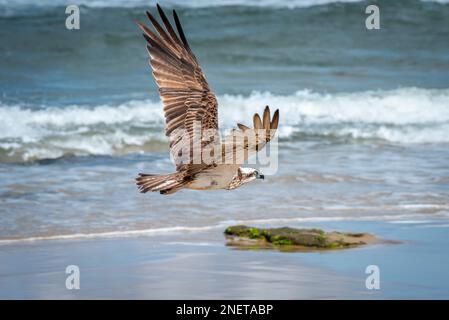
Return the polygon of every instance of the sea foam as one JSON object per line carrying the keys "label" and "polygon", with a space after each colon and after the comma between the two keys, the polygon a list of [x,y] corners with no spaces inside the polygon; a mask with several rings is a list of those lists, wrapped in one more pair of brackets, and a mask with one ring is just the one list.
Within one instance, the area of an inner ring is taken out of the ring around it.
{"label": "sea foam", "polygon": [[[279,95],[267,92],[254,92],[249,95],[224,95],[218,97],[220,127],[225,130],[233,128],[238,121],[250,125],[253,114],[262,111],[266,104],[273,109],[279,108],[281,117],[279,133],[281,140],[303,140],[311,136],[323,139],[333,139],[338,138],[367,140],[377,143],[396,143],[405,144],[428,143],[449,143],[449,89],[402,88],[397,90],[326,94],[303,90],[290,95]],[[136,100],[117,105],[108,105],[88,106],[76,105],[59,108],[55,107],[0,104],[0,162],[25,161],[47,158],[56,158],[67,154],[80,155],[111,155],[150,150],[156,144],[165,145],[167,139],[164,134],[164,123],[162,103],[150,100]]]}

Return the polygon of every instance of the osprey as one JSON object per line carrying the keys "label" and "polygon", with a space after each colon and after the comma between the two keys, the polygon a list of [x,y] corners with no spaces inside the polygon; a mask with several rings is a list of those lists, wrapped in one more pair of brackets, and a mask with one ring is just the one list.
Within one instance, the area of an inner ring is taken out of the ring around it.
{"label": "osprey", "polygon": [[[164,26],[163,28],[150,12],[146,12],[157,34],[141,23],[138,23],[147,42],[147,49],[149,53],[149,61],[163,103],[166,123],[165,133],[170,138],[170,151],[176,165],[176,173],[157,175],[140,173],[136,180],[140,191],[144,193],[150,191],[171,194],[183,188],[199,190],[225,189],[231,190],[256,179],[264,179],[263,175],[253,168],[245,168],[241,166],[250,156],[257,153],[274,137],[279,121],[279,113],[277,109],[271,119],[269,106],[265,108],[262,118],[256,113],[253,118],[253,129],[241,124],[222,140],[217,136],[218,126],[218,106],[216,98],[210,88],[195,56],[188,43],[175,10],[173,10],[173,16],[178,34],[177,35],[161,7],[157,5],[158,12]],[[216,132],[204,137],[208,131]],[[195,161],[195,151],[198,156],[199,161]],[[195,144],[196,139],[200,142]]]}

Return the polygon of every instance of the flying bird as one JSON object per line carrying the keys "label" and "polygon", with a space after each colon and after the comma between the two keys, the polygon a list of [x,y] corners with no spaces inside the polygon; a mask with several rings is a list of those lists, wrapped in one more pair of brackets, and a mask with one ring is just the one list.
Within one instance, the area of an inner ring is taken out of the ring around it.
{"label": "flying bird", "polygon": [[[163,27],[150,12],[146,13],[154,28],[155,33],[142,23],[138,23],[147,42],[149,61],[163,103],[166,123],[165,132],[170,141],[170,151],[176,164],[176,172],[158,175],[140,173],[136,180],[139,190],[143,193],[150,191],[165,194],[171,194],[183,189],[205,190],[222,189],[231,190],[251,181],[265,178],[257,169],[241,167],[247,159],[258,152],[274,137],[279,121],[279,110],[275,111],[271,119],[269,106],[264,109],[262,118],[256,113],[253,118],[253,129],[239,123],[222,141],[215,133],[204,138],[206,130],[218,132],[218,103],[206,80],[198,62],[187,41],[177,13],[173,9],[173,17],[177,30],[177,34],[161,7],[156,5]],[[201,161],[184,161],[186,154],[191,157],[195,152],[199,152]],[[199,130],[200,144],[193,145]]]}

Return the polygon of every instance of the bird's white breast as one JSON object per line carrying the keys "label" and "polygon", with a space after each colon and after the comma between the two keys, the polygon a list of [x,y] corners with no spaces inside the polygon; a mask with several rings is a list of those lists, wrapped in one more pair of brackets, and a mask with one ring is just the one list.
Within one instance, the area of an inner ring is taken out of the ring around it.
{"label": "bird's white breast", "polygon": [[194,180],[189,184],[188,188],[191,189],[201,190],[214,189],[220,189],[227,188],[235,175],[236,175],[239,166],[233,165],[218,165],[218,166],[206,171],[201,172],[196,175]]}

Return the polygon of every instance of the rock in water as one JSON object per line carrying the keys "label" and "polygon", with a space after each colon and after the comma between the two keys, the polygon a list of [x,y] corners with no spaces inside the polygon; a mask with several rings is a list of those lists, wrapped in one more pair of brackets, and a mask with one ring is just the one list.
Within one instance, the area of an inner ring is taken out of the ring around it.
{"label": "rock in water", "polygon": [[346,248],[364,245],[379,242],[377,238],[372,235],[365,233],[345,233],[333,231],[334,232],[326,232],[320,229],[300,229],[287,227],[275,228],[258,228],[241,225],[228,227],[224,232],[229,241],[229,245],[252,249],[266,249],[271,247],[288,249],[292,250],[299,249],[333,249]]}

